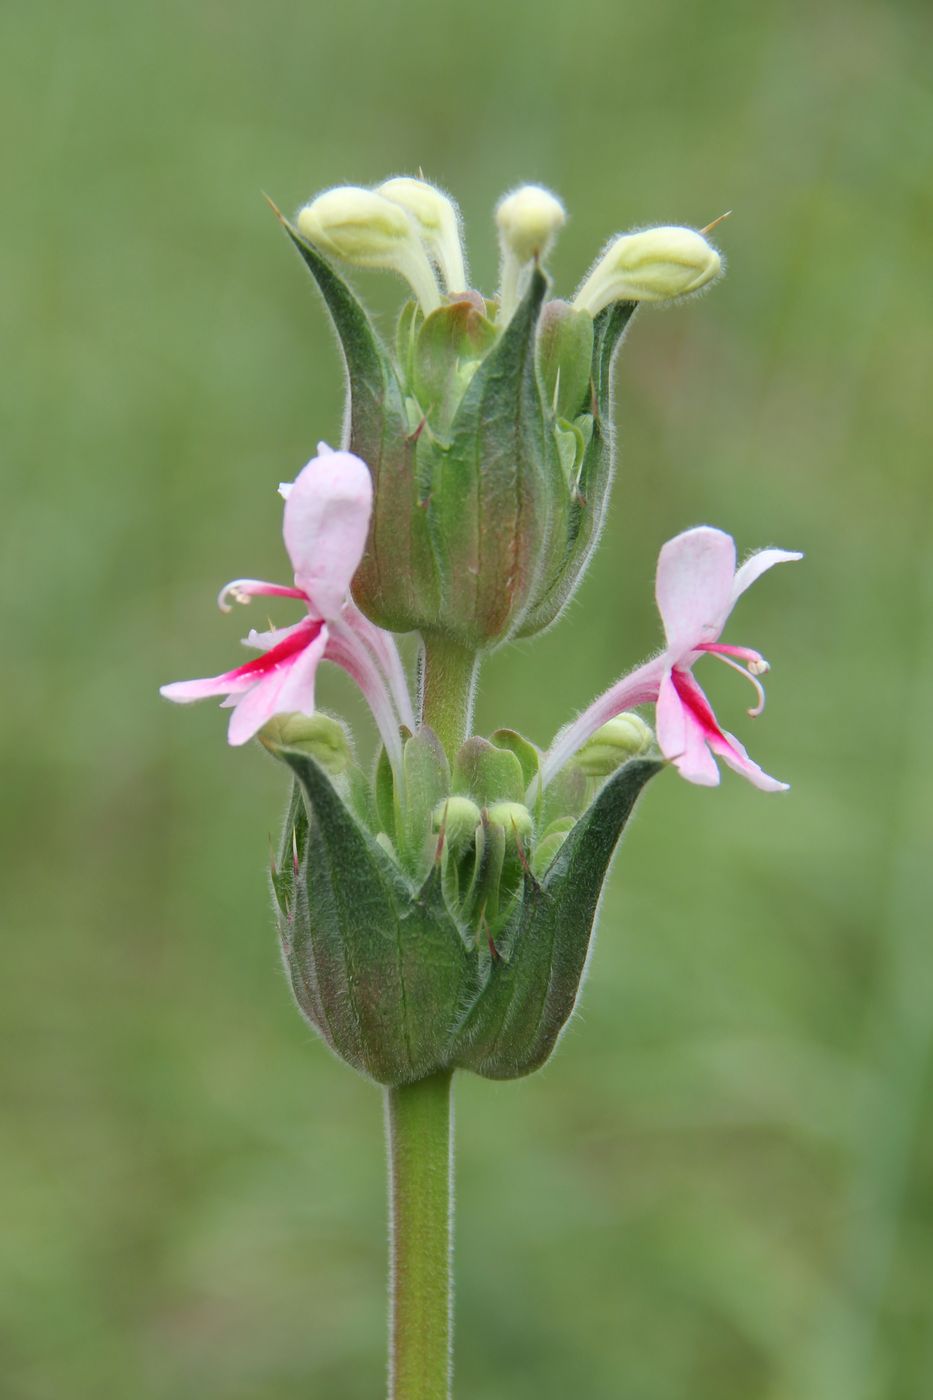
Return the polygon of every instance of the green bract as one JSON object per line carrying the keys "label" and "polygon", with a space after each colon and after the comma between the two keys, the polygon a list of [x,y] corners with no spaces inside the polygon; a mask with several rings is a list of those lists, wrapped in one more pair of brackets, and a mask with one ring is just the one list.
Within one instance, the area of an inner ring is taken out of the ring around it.
{"label": "green bract", "polygon": [[[525,798],[525,773],[514,749],[473,737],[458,753],[452,773],[434,735],[425,728],[406,741],[400,794],[386,765],[378,769],[373,799],[343,796],[318,762],[300,749],[278,749],[296,778],[273,883],[283,955],[298,1006],[331,1048],[354,1068],[384,1084],[409,1083],[444,1068],[462,1067],[491,1078],[512,1078],[532,1072],[547,1059],[575,1005],[601,890],[611,856],[643,786],[662,766],[653,757],[628,760],[600,789],[572,764],[542,799]],[[447,840],[445,807],[455,816],[456,839]],[[476,815],[472,833],[463,827]]]}

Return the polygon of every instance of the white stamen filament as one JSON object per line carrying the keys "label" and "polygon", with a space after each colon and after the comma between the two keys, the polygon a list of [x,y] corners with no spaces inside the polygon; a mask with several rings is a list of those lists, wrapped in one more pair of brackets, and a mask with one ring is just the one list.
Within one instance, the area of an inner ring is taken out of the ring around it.
{"label": "white stamen filament", "polygon": [[746,712],[751,717],[758,717],[763,711],[766,699],[764,689],[757,677],[770,669],[768,664],[763,658],[748,662],[748,669],[732,658],[719,651],[709,652],[748,680],[756,691],[757,699],[757,704]]}

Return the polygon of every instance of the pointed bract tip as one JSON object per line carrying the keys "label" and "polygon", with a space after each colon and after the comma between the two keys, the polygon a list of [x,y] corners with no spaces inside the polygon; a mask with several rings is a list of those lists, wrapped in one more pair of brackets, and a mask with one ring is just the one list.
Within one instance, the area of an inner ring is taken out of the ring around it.
{"label": "pointed bract tip", "polygon": [[261,191],[262,197],[278,220],[283,226],[288,227],[288,221],[281,210],[270,196],[265,191]]}
{"label": "pointed bract tip", "polygon": [[731,217],[734,211],[730,209],[726,211],[713,220],[704,227],[698,231],[705,236],[709,234],[718,226]]}

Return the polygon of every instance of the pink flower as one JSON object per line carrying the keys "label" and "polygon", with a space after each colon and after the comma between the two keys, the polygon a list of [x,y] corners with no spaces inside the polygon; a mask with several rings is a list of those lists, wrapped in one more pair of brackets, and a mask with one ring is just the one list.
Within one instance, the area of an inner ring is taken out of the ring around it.
{"label": "pink flower", "polygon": [[720,643],[719,638],[739,596],[764,572],[777,563],[800,559],[802,554],[773,549],[756,552],[737,570],[734,540],[723,532],[706,526],[686,531],[665,544],[660,552],[656,578],[656,597],[666,637],[665,651],[615,684],[557,736],[543,763],[542,777],[545,784],[600,727],[618,713],[641,703],[656,702],[657,741],[661,751],[688,781],[703,785],[717,785],[720,777],[714,754],[761,789],[771,791],[785,790],[787,785],[767,775],[748,755],[741,742],[720,727],[708,700],[691,671],[704,654],[715,655],[745,676],[756,689],[757,702],[748,714],[759,715],[764,707],[764,693],[759,677],[770,669],[761,654],[750,648]]}
{"label": "pink flower", "polygon": [[260,656],[216,677],[168,684],[160,689],[165,697],[182,703],[217,695],[226,697],[222,704],[233,709],[227,737],[232,745],[243,745],[274,715],[292,712],[314,714],[316,671],[325,658],[343,667],[360,686],[371,707],[389,753],[395,758],[399,750],[399,724],[414,726],[411,702],[401,662],[392,636],[368,621],[349,599],[349,586],[364,552],[372,504],[372,482],[368,468],[357,456],[319,444],[318,455],[307,463],[293,484],[279,487],[285,501],[283,535],[294,570],[294,587],[240,578],[224,586],[217,601],[222,610],[230,611],[229,598],[244,604],[257,595],[291,598],[304,602],[308,615],[295,625],[263,633],[251,631],[244,644],[259,650]]}

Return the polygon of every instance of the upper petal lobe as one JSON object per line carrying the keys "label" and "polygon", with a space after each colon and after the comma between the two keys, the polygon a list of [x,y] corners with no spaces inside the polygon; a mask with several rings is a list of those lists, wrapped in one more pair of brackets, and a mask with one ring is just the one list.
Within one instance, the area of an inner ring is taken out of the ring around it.
{"label": "upper petal lobe", "polygon": [[766,571],[778,563],[796,561],[803,558],[802,553],[786,551],[778,549],[766,549],[755,552],[740,566],[735,575],[732,591],[732,605],[741,594]]}
{"label": "upper petal lobe", "polygon": [[365,548],[373,497],[372,478],[364,462],[353,454],[340,451],[315,457],[303,468],[287,493],[284,512],[284,540],[293,565],[296,585],[307,594],[314,610],[323,618],[335,618],[339,613]]}
{"label": "upper petal lobe", "polygon": [[671,659],[675,661],[703,642],[716,641],[732,608],[735,567],[735,547],[732,538],[723,532],[706,526],[684,532],[666,543],[660,551],[656,579],[656,598],[664,627]]}

